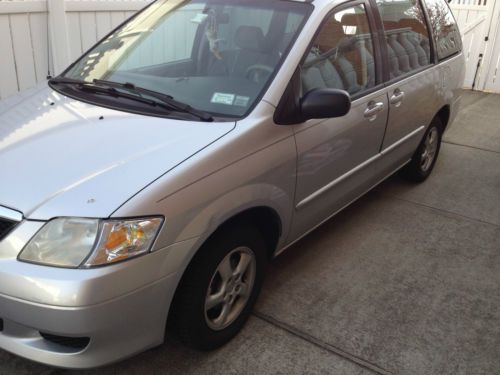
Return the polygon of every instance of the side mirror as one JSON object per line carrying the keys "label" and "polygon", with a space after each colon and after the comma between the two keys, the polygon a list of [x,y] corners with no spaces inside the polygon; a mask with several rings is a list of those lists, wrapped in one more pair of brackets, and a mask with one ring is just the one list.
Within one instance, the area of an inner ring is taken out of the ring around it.
{"label": "side mirror", "polygon": [[350,111],[351,103],[350,95],[346,91],[337,89],[313,89],[304,95],[300,102],[300,107],[303,121],[311,119],[319,119],[341,117],[345,115]]}

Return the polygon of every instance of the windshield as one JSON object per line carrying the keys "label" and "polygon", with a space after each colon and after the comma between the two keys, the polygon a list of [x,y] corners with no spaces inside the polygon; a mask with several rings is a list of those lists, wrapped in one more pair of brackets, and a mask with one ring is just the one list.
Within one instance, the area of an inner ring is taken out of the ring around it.
{"label": "windshield", "polygon": [[[116,30],[85,55],[65,73],[64,77],[84,81],[105,80],[120,83],[130,83],[136,86],[167,95],[194,108],[221,116],[242,117],[248,113],[267,87],[270,80],[282,62],[311,9],[307,4],[287,1],[251,0],[220,0],[198,1],[158,0],[124,25]],[[117,98],[117,107],[121,99]]]}

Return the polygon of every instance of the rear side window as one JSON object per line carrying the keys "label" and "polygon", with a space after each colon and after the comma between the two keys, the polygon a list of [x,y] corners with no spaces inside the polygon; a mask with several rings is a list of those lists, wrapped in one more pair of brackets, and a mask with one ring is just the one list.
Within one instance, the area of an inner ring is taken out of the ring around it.
{"label": "rear side window", "polygon": [[377,4],[383,23],[388,54],[390,74],[390,78],[392,79],[418,69],[429,65],[431,61],[431,52],[429,38],[429,34],[423,10],[420,4],[417,0],[377,0]]}
{"label": "rear side window", "polygon": [[434,36],[438,59],[442,60],[455,54],[461,51],[462,48],[460,34],[454,17],[448,5],[445,0],[425,0],[426,6],[427,7],[431,26]]}

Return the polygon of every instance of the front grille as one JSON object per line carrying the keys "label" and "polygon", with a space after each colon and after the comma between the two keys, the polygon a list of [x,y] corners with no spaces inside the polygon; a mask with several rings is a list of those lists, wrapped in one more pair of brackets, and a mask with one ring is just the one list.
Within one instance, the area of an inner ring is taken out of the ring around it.
{"label": "front grille", "polygon": [[42,332],[39,334],[46,340],[50,342],[54,343],[71,348],[76,349],[83,349],[87,347],[91,339],[87,337],[69,337],[54,335]]}
{"label": "front grille", "polygon": [[0,241],[12,230],[17,223],[17,222],[12,221],[2,218],[0,218]]}

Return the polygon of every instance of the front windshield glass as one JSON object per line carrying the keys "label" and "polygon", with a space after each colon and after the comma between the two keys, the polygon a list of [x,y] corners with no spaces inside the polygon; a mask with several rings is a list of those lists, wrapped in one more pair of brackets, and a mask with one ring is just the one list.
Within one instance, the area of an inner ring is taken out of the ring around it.
{"label": "front windshield glass", "polygon": [[188,104],[194,108],[222,116],[241,117],[247,113],[261,95],[281,63],[310,11],[310,6],[299,2],[260,0],[216,0],[200,1],[158,0],[130,21],[115,31],[84,56],[65,73],[64,77],[92,82],[98,80],[128,83],[173,97],[178,101]]}

